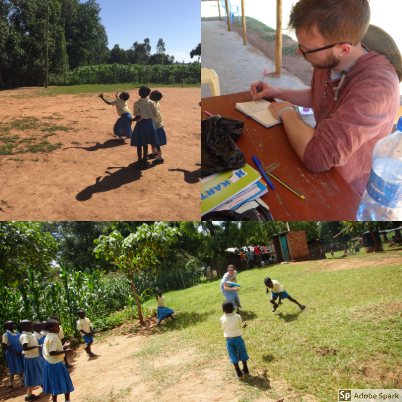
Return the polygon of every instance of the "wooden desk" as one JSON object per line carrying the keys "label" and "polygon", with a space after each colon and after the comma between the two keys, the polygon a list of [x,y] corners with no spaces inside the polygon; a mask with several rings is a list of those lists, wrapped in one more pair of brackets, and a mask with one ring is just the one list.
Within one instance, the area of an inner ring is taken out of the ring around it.
{"label": "wooden desk", "polygon": [[[251,101],[251,96],[249,92],[245,92],[215,97],[203,98],[201,102],[201,110],[226,117],[240,120],[245,122],[242,134],[237,144],[244,154],[249,165],[258,170],[250,156],[255,155],[265,168],[274,163],[281,164],[272,173],[307,198],[303,200],[271,178],[275,190],[269,189],[268,193],[261,198],[269,207],[275,221],[297,220],[295,221],[355,220],[360,198],[356,191],[349,185],[337,170],[333,168],[327,172],[317,173],[309,171],[294,151],[287,137],[282,124],[267,129],[234,108],[236,103]],[[203,118],[209,117],[202,113]]]}

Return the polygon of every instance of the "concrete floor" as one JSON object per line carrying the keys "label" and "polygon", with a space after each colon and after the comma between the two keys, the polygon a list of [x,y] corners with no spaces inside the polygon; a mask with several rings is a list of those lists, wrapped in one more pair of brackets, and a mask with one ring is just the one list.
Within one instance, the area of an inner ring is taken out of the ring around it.
{"label": "concrete floor", "polygon": [[[305,84],[297,77],[287,72],[282,72],[280,76],[275,74],[275,62],[269,59],[261,52],[257,49],[249,45],[243,45],[243,39],[235,32],[228,32],[226,23],[218,21],[201,21],[202,47],[202,68],[214,69],[218,76],[221,95],[240,92],[249,91],[251,83],[261,80],[265,68],[267,68],[267,74],[264,81],[273,85],[280,87],[286,87],[296,89],[302,89],[306,88]],[[202,84],[201,93],[201,98],[211,97],[211,92],[209,84]],[[313,116],[303,116],[303,120],[314,127],[315,123]]]}

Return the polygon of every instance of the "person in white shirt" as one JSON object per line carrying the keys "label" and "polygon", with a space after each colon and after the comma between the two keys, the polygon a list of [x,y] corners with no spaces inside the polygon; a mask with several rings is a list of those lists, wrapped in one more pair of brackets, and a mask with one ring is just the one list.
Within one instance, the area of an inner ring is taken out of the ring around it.
{"label": "person in white shirt", "polygon": [[43,385],[44,381],[44,370],[45,362],[43,358],[39,356],[39,351],[42,347],[34,337],[31,332],[33,327],[32,322],[28,320],[24,320],[19,323],[22,331],[20,338],[20,342],[23,349],[24,362],[25,385],[27,388],[27,394],[24,401],[35,401],[41,397],[32,393],[36,386]]}
{"label": "person in white shirt", "polygon": [[243,311],[240,309],[241,305],[238,293],[240,290],[239,288],[232,285],[226,282],[237,283],[237,272],[235,269],[234,265],[230,265],[227,267],[227,271],[224,275],[221,281],[220,286],[222,292],[226,300],[232,301],[234,308],[236,307],[238,313]]}
{"label": "person in white shirt", "polygon": [[[244,375],[248,375],[249,371],[247,365],[247,360],[249,360],[244,341],[242,337],[243,330],[247,325],[245,321],[243,324],[240,315],[234,313],[234,306],[231,300],[226,300],[222,305],[223,312],[225,313],[220,319],[221,326],[223,330],[229,356],[231,362],[234,366],[236,371],[236,378],[242,379]],[[243,365],[243,370],[241,371],[239,367],[239,361],[242,361]]]}
{"label": "person in white shirt", "polygon": [[114,128],[114,134],[119,137],[120,140],[124,140],[123,136],[130,138],[132,134],[131,123],[132,116],[128,107],[127,102],[130,96],[127,92],[123,92],[119,95],[115,95],[116,99],[115,101],[109,102],[105,100],[102,93],[99,94],[99,96],[103,101],[109,105],[116,105],[117,113],[120,117],[116,122]]}
{"label": "person in white shirt", "polygon": [[[56,320],[59,324],[59,331],[58,335],[60,340],[61,340],[63,346],[66,342],[66,340],[64,336],[64,332],[61,325],[60,326],[59,318],[56,316],[51,316],[50,319],[52,320]],[[72,368],[73,366],[68,363],[67,359],[67,355],[65,353],[64,357],[64,361],[66,368]]]}
{"label": "person in white shirt", "polygon": [[[266,293],[268,293],[270,288],[271,290],[272,288],[270,301],[274,306],[271,312],[275,312],[278,307],[278,306],[282,304],[281,300],[287,298],[299,306],[301,310],[305,310],[305,306],[299,303],[287,293],[283,286],[276,280],[270,280],[272,279],[268,277],[264,279],[264,283],[266,287]],[[278,297],[279,299],[278,303],[275,302]]]}
{"label": "person in white shirt", "polygon": [[164,306],[165,301],[165,297],[163,296],[161,291],[157,288],[156,287],[157,296],[156,294],[156,299],[158,306],[157,308],[158,322],[157,326],[160,326],[162,321],[166,318],[167,318],[171,317],[173,321],[177,320],[173,317],[173,314],[175,314],[174,310],[170,308]]}
{"label": "person in white shirt", "polygon": [[74,388],[68,371],[62,362],[63,360],[64,354],[74,352],[70,347],[70,341],[67,341],[63,347],[58,335],[59,331],[59,323],[55,320],[48,320],[45,325],[45,329],[48,333],[43,345],[43,357],[45,361],[43,393],[48,394],[52,394],[52,402],[57,402],[57,395],[64,394],[65,396],[65,402],[70,402],[70,393],[74,391]]}
{"label": "person in white shirt", "polygon": [[90,357],[95,357],[98,356],[91,352],[91,346],[93,342],[93,335],[94,335],[91,322],[90,321],[85,315],[85,311],[81,310],[80,309],[77,313],[80,319],[77,322],[77,329],[80,333],[81,334],[84,341],[87,345],[84,349]]}

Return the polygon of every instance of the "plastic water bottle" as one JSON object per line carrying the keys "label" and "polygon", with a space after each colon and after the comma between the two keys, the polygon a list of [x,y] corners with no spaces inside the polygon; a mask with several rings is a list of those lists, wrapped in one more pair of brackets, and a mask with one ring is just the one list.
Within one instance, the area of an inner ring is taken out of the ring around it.
{"label": "plastic water bottle", "polygon": [[373,162],[371,171],[367,186],[360,203],[357,213],[357,220],[362,221],[398,221],[402,219],[402,116],[397,123],[397,131],[382,139],[375,145],[373,152]]}

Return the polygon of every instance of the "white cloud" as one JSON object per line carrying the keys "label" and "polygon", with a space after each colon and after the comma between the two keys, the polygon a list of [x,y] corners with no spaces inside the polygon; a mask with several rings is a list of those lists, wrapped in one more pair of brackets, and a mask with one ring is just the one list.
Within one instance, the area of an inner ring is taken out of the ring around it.
{"label": "white cloud", "polygon": [[191,59],[189,53],[178,52],[171,54],[174,56],[175,60],[176,63],[176,61],[180,62],[184,61],[185,63],[192,62],[196,61],[198,58],[195,58]]}

